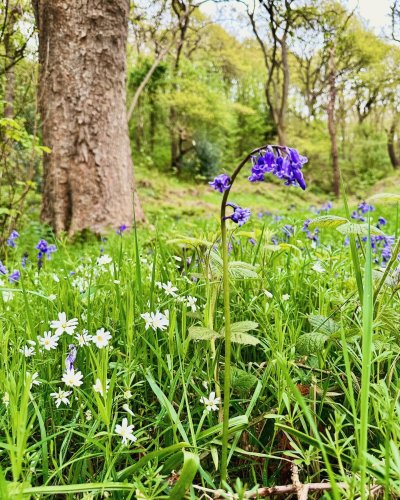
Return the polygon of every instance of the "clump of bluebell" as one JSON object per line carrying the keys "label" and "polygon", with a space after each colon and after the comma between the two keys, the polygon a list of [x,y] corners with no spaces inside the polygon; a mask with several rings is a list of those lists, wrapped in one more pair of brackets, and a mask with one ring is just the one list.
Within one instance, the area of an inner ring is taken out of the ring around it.
{"label": "clump of bluebell", "polygon": [[302,171],[303,164],[308,163],[308,158],[299,154],[297,150],[293,148],[274,146],[268,146],[267,151],[262,151],[257,155],[252,157],[252,161],[253,165],[250,177],[248,178],[250,182],[260,182],[265,181],[265,175],[270,172],[277,178],[285,180],[285,185],[291,185],[298,186],[305,191],[306,185]]}
{"label": "clump of bluebell", "polygon": [[355,220],[359,220],[361,222],[366,222],[366,217],[364,217],[364,215],[375,210],[374,206],[367,203],[367,202],[364,201],[358,205],[357,210],[353,211],[351,217],[351,218]]}
{"label": "clump of bluebell", "polygon": [[[229,191],[236,176],[249,158],[252,163],[251,175],[248,178],[250,182],[261,182],[265,181],[265,175],[270,173],[276,177],[285,181],[285,185],[291,185],[298,186],[305,191],[306,185],[303,175],[302,170],[303,165],[308,162],[308,158],[299,154],[296,149],[284,146],[272,145],[265,147],[259,148],[249,155],[239,166],[231,177],[226,174],[219,174],[213,181],[209,183],[213,188],[221,193]],[[224,219],[229,219],[241,226],[249,220],[251,213],[249,209],[241,207],[232,203],[226,203],[226,206],[232,207],[234,211],[232,215],[224,217]]]}

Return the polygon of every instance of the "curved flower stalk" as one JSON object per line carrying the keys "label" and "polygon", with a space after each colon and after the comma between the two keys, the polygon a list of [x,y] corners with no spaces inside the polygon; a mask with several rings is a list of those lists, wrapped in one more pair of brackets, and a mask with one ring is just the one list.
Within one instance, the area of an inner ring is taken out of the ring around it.
{"label": "curved flower stalk", "polygon": [[[275,145],[268,145],[255,149],[242,160],[234,171],[231,177],[226,174],[220,174],[209,184],[216,190],[223,194],[221,205],[221,233],[223,268],[223,286],[225,329],[225,357],[223,401],[223,424],[221,466],[221,483],[226,482],[227,478],[228,439],[231,380],[231,336],[230,303],[228,245],[226,220],[229,219],[241,226],[249,220],[251,213],[249,209],[243,208],[233,203],[228,203],[228,199],[231,189],[236,178],[244,166],[251,160],[252,164],[251,174],[248,178],[250,182],[261,182],[265,180],[265,175],[269,173],[285,181],[285,185],[296,185],[304,190],[306,186],[302,172],[303,165],[308,161],[306,157],[300,155],[296,149]],[[233,208],[233,213],[227,216],[226,211],[227,207]]]}

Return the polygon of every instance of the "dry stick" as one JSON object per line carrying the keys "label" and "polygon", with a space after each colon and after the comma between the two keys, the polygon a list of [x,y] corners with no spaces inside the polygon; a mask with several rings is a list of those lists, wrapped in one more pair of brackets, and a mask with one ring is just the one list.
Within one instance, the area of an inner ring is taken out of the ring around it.
{"label": "dry stick", "polygon": [[[291,484],[282,486],[262,487],[254,492],[246,491],[243,498],[249,499],[264,498],[272,496],[280,496],[298,493],[298,485]],[[223,499],[236,499],[236,496],[223,490],[214,490],[196,485],[192,485],[194,489],[207,493],[213,494],[214,500]],[[324,491],[328,491],[332,488],[330,483],[310,483],[306,484],[301,484],[302,487],[306,487],[306,494],[309,492]],[[344,489],[348,489],[348,483],[341,482],[337,483],[337,487]],[[303,499],[308,497],[302,497]]]}

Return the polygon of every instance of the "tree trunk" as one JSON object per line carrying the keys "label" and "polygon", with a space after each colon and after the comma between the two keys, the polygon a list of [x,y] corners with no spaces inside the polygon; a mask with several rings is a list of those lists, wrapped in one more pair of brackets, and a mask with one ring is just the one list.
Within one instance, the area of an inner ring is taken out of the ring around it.
{"label": "tree trunk", "polygon": [[337,91],[336,88],[336,76],[335,53],[335,48],[329,48],[329,73],[328,77],[329,99],[327,108],[328,124],[328,128],[331,144],[331,151],[333,175],[332,186],[334,194],[338,199],[340,193],[340,175],[338,153],[337,142],[336,119],[336,110],[335,112]]}
{"label": "tree trunk", "polygon": [[14,112],[15,90],[16,83],[15,74],[15,67],[13,63],[15,60],[15,49],[13,41],[13,37],[15,30],[18,17],[22,14],[20,6],[15,6],[9,9],[8,14],[7,22],[4,28],[4,39],[5,63],[6,67],[5,74],[4,101],[4,118],[14,118]]}
{"label": "tree trunk", "polygon": [[388,152],[391,163],[393,168],[396,169],[400,168],[400,157],[397,155],[395,145],[395,137],[396,125],[395,121],[393,121],[390,128],[387,132],[387,138],[388,136],[387,144]]}
{"label": "tree trunk", "polygon": [[129,6],[129,0],[75,0],[68,2],[61,0],[33,0],[39,33],[39,58],[40,66],[39,93],[39,105],[42,121],[43,141],[53,152],[44,156],[44,184],[43,189],[42,220],[50,224],[57,233],[68,231],[70,235],[87,228],[98,233],[123,224],[132,225],[134,203],[137,222],[145,219],[137,195],[134,196],[134,182],[125,104],[125,64]]}

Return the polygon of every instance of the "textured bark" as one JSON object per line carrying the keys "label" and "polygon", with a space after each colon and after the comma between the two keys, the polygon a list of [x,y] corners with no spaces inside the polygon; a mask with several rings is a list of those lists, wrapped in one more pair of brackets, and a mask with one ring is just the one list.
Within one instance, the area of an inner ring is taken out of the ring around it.
{"label": "textured bark", "polygon": [[337,94],[336,83],[336,75],[335,52],[335,48],[329,48],[329,71],[328,77],[329,99],[327,108],[328,128],[331,144],[331,152],[333,176],[332,185],[333,191],[336,197],[339,197],[340,193],[340,179],[339,160],[337,142],[336,117],[336,98]]}
{"label": "textured bark", "polygon": [[[44,184],[43,189],[42,220],[50,224],[57,233],[68,231],[71,235],[86,228],[99,233],[122,224],[133,225],[133,206],[134,182],[126,113],[125,92],[125,65],[129,7],[129,0],[74,0],[67,2],[63,0],[33,0],[39,33],[39,56],[40,68],[39,91],[39,106],[42,119],[43,143],[53,151],[44,157]],[[137,195],[135,195],[135,206],[136,220],[141,221],[144,217]]]}
{"label": "textured bark", "polygon": [[4,28],[4,36],[5,66],[4,75],[5,73],[4,102],[4,118],[14,118],[14,113],[15,87],[16,83],[15,74],[15,62],[17,58],[17,52],[14,44],[13,37],[15,33],[17,20],[22,13],[21,7],[17,5],[9,9],[7,13],[7,22]]}

